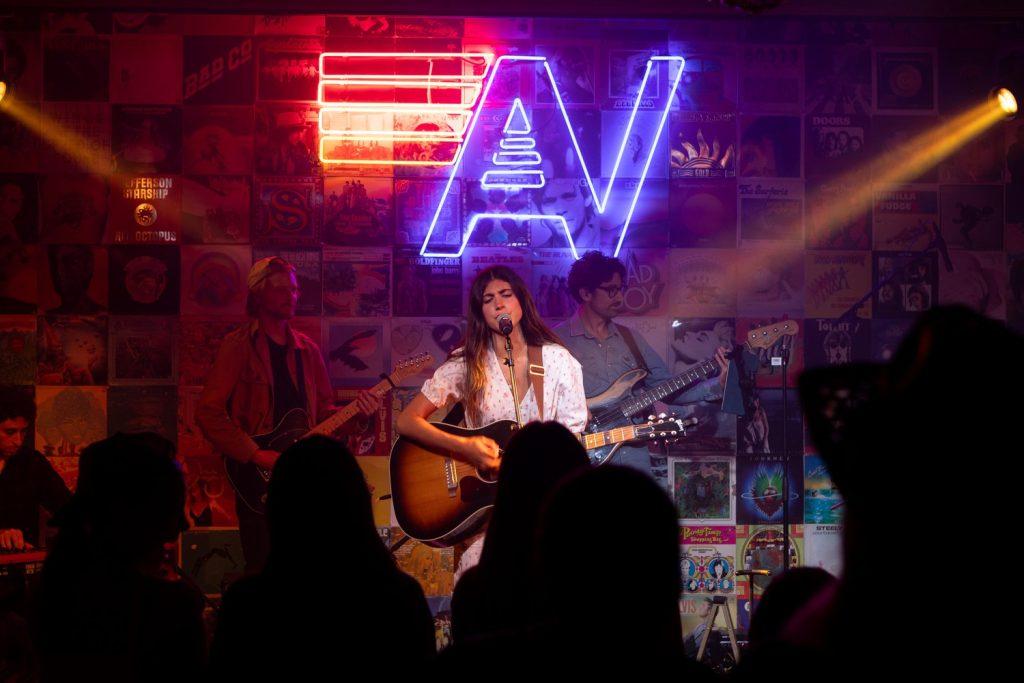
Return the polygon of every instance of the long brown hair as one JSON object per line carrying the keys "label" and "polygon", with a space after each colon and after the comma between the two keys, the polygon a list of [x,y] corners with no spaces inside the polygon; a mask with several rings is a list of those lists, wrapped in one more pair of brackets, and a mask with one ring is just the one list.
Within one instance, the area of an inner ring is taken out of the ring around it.
{"label": "long brown hair", "polygon": [[563,344],[558,336],[544,323],[526,286],[521,277],[509,267],[498,265],[483,270],[475,278],[470,288],[466,339],[463,347],[454,351],[452,356],[465,358],[466,368],[463,391],[465,411],[474,423],[479,419],[478,400],[486,384],[485,357],[493,332],[484,319],[482,311],[484,291],[491,281],[500,280],[508,282],[519,302],[523,313],[520,326],[527,344],[531,346],[542,346],[546,343]]}

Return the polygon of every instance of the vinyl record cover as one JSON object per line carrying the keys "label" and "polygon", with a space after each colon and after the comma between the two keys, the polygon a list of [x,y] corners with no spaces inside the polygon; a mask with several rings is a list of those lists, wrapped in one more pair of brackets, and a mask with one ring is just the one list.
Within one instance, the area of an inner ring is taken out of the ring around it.
{"label": "vinyl record cover", "polygon": [[939,215],[938,192],[933,188],[918,186],[902,186],[876,190],[873,211],[874,248],[878,250],[922,250],[931,242],[938,227]]}
{"label": "vinyl record cover", "polygon": [[124,384],[149,385],[177,383],[177,349],[175,336],[176,320],[170,317],[134,317],[113,318],[110,323],[110,334],[111,384]]}
{"label": "vinyl record cover", "polygon": [[183,119],[184,123],[183,164],[185,173],[211,175],[248,174],[254,171],[254,129],[255,121],[253,108],[245,106],[189,106],[184,108]]}
{"label": "vinyl record cover", "polygon": [[248,291],[246,279],[251,262],[251,249],[246,245],[228,246],[185,246],[181,247],[182,267],[182,290],[181,313],[188,315],[205,315],[240,316],[244,314]]}
{"label": "vinyl record cover", "polygon": [[314,177],[301,178],[259,178],[256,183],[257,219],[252,241],[259,246],[293,247],[298,246],[316,246],[319,242],[322,213],[322,187],[319,179]]}
{"label": "vinyl record cover", "polygon": [[862,319],[842,320],[815,318],[808,318],[803,321],[805,366],[809,368],[863,361],[869,361],[871,357],[871,321]]}
{"label": "vinyl record cover", "polygon": [[797,180],[766,180],[764,181],[741,181],[738,186],[739,204],[740,238],[741,246],[756,246],[758,242],[770,240],[803,243],[804,184]]}
{"label": "vinyl record cover", "polygon": [[310,103],[260,104],[255,107],[255,161],[256,173],[263,175],[304,176],[319,175],[321,168],[318,146],[318,107]]}
{"label": "vinyl record cover", "polygon": [[0,214],[0,241],[27,243],[37,242],[39,238],[39,193],[38,176],[30,174],[2,174],[0,178],[0,197],[3,203],[3,210]]}
{"label": "vinyl record cover", "polygon": [[669,308],[669,302],[666,293],[670,269],[668,255],[663,249],[624,249],[619,256],[626,269],[626,276],[624,281],[623,304],[622,315],[651,316],[667,315]]}
{"label": "vinyl record cover", "polygon": [[743,115],[740,120],[741,130],[739,152],[739,176],[744,177],[783,178],[800,178],[802,174],[802,153],[800,119],[795,116],[763,116]]}
{"label": "vinyl record cover", "polygon": [[460,315],[463,310],[462,267],[460,259],[451,257],[423,257],[414,249],[396,249],[394,256],[394,316],[407,316]]}
{"label": "vinyl record cover", "polygon": [[726,249],[673,249],[670,253],[670,269],[667,295],[671,314],[680,317],[722,316],[727,317],[734,316],[736,312],[736,290],[735,251]]}
{"label": "vinyl record cover", "polygon": [[119,432],[128,433],[153,432],[167,439],[173,443],[177,442],[177,413],[178,405],[177,388],[173,386],[111,386],[108,391],[108,433],[113,434]]}
{"label": "vinyl record cover", "polygon": [[42,385],[103,385],[107,383],[108,373],[107,344],[107,317],[40,316],[38,325],[38,383]]}
{"label": "vinyl record cover", "polygon": [[677,179],[731,178],[736,176],[737,139],[737,128],[736,115],[732,113],[684,112],[671,113],[669,129],[670,151],[670,178]]}
{"label": "vinyl record cover", "polygon": [[39,249],[41,262],[38,267],[39,281],[39,309],[49,314],[95,315],[105,311],[108,297],[108,273],[107,252],[105,248],[82,245],[49,245]]}
{"label": "vinyl record cover", "polygon": [[562,320],[572,316],[576,312],[577,305],[569,290],[567,280],[570,268],[574,262],[571,251],[567,249],[535,249],[533,253],[531,290],[538,311],[543,318],[548,321]]}
{"label": "vinyl record cover", "polygon": [[0,319],[0,385],[33,385],[36,380],[37,352],[37,340],[36,317],[29,315],[22,316],[16,315],[2,315]]}
{"label": "vinyl record cover", "polygon": [[120,173],[131,174],[176,174],[181,172],[182,146],[182,117],[181,108],[176,106],[113,105],[112,110],[112,151],[115,170]]}
{"label": "vinyl record cover", "polygon": [[859,190],[857,184],[839,180],[812,179],[807,181],[805,203],[805,228],[806,246],[810,249],[869,249],[872,244],[872,209],[853,205],[847,200]]}
{"label": "vinyl record cover", "polygon": [[326,315],[345,317],[388,317],[391,313],[391,249],[325,248],[323,254],[323,283],[324,311]]}
{"label": "vinyl record cover", "polygon": [[179,383],[184,386],[201,386],[205,384],[207,375],[215,359],[221,342],[227,334],[248,321],[243,317],[220,316],[209,318],[181,317],[180,322],[180,330],[178,340],[179,370]]}
{"label": "vinyl record cover", "polygon": [[324,343],[321,348],[326,360],[333,387],[371,387],[379,381],[379,375],[388,370],[390,345],[388,321],[343,319],[323,319]]}
{"label": "vinyl record cover", "polygon": [[874,262],[873,267],[874,281],[879,288],[873,298],[873,317],[878,318],[914,318],[921,312],[936,305],[938,294],[937,254],[933,252],[924,253],[910,252],[886,252],[874,251],[873,256]]}
{"label": "vinyl record cover", "polygon": [[248,242],[252,212],[252,179],[247,176],[195,176],[182,178],[182,241],[187,244],[243,243]]}
{"label": "vinyl record cover", "polygon": [[249,35],[229,36],[185,35],[183,45],[183,100],[185,104],[250,104],[254,101],[256,84],[254,39]]}
{"label": "vinyl record cover", "polygon": [[804,49],[801,45],[783,44],[747,44],[740,45],[739,52],[740,73],[739,78],[739,91],[740,105],[745,111],[786,112],[800,112],[804,101]]}
{"label": "vinyl record cover", "polygon": [[116,314],[155,315],[167,314],[171,315],[179,313],[180,285],[180,252],[176,246],[129,246],[115,245],[110,247],[108,272],[110,312]]}
{"label": "vinyl record cover", "polygon": [[28,314],[36,312],[38,297],[38,247],[34,245],[24,245],[14,242],[0,242],[0,313]]}
{"label": "vinyl record cover", "polygon": [[[789,517],[791,525],[803,522],[804,506],[802,444],[795,449],[796,454],[790,458],[788,470],[788,482],[783,481],[785,469],[781,457],[769,455],[755,456],[742,455],[737,458],[737,523],[742,524],[759,524],[782,523],[783,509],[788,495]],[[782,489],[788,487],[785,495]]]}
{"label": "vinyl record cover", "polygon": [[836,488],[825,464],[819,455],[811,453],[804,456],[804,523],[809,524],[842,524],[845,510],[844,502],[839,492]]}
{"label": "vinyl record cover", "polygon": [[393,231],[394,201],[394,182],[392,178],[349,177],[332,176],[324,178],[324,208],[323,241],[333,245],[356,246],[384,246],[390,244]]}
{"label": "vinyl record cover", "polygon": [[[842,251],[819,252],[807,251],[805,267],[807,290],[804,308],[806,315],[814,317],[840,317],[853,305],[868,295],[872,285],[871,270],[871,253],[867,251]],[[858,309],[856,314],[861,317],[871,317],[870,298]]]}
{"label": "vinyl record cover", "polygon": [[670,457],[668,466],[670,486],[678,517],[683,524],[735,524],[736,476],[735,456],[703,456]]}
{"label": "vinyl record cover", "polygon": [[77,477],[77,457],[84,447],[107,436],[106,426],[107,387],[54,387],[38,386],[36,390],[37,417],[35,422],[36,438],[35,448],[48,458],[66,458],[75,462],[60,461],[52,463],[72,489]]}
{"label": "vinyl record cover", "polygon": [[734,248],[737,243],[737,186],[734,180],[711,181],[707,180],[675,180],[670,184],[669,203],[669,230],[671,247]]}
{"label": "vinyl record cover", "polygon": [[391,322],[391,355],[394,364],[422,353],[428,353],[433,360],[418,373],[410,376],[401,382],[402,386],[421,386],[423,382],[432,377],[436,369],[446,361],[451,353],[465,344],[465,319],[456,317],[444,317],[442,318],[394,318]]}
{"label": "vinyl record cover", "polygon": [[119,104],[180,104],[183,98],[178,85],[182,80],[182,37],[178,35],[116,35],[111,38],[110,47],[111,74],[110,81],[110,101]]}
{"label": "vinyl record cover", "polygon": [[180,175],[127,175],[121,177],[118,185],[112,187],[109,222],[107,228],[106,241],[121,244],[153,244],[176,243],[180,241],[182,209],[182,187]]}
{"label": "vinyl record cover", "polygon": [[42,242],[62,244],[100,244],[108,218],[108,189],[105,181],[90,175],[51,175],[43,176],[41,184],[41,212],[42,222],[40,236]]}

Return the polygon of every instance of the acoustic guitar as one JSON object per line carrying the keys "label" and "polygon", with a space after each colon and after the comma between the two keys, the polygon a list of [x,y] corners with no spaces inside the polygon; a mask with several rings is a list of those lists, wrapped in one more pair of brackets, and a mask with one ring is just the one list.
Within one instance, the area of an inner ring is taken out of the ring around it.
{"label": "acoustic guitar", "polygon": [[[437,547],[450,546],[473,531],[483,520],[495,497],[496,480],[481,473],[474,465],[456,460],[450,452],[436,450],[401,436],[392,447],[390,471],[395,515],[400,527],[410,538]],[[577,438],[587,451],[632,441],[678,438],[685,435],[686,429],[696,423],[696,419],[684,420],[675,416],[660,415],[657,419],[638,425],[630,424],[603,432],[576,434]],[[505,447],[518,427],[514,420],[500,420],[477,429],[470,429],[443,423],[432,423],[438,428],[448,433],[463,436],[486,436],[494,440],[501,450]]]}

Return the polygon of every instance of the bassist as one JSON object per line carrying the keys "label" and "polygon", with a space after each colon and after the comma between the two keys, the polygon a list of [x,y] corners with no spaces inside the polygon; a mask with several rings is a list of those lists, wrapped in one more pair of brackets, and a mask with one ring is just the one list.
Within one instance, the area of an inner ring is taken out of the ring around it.
{"label": "bassist", "polygon": [[[569,292],[580,306],[575,315],[555,328],[565,345],[582,364],[586,397],[592,397],[604,391],[623,373],[634,368],[643,368],[648,374],[644,381],[649,388],[670,378],[670,374],[662,360],[641,335],[613,319],[621,313],[624,302],[625,265],[616,258],[606,256],[596,251],[590,251],[572,265],[568,278]],[[720,369],[717,377],[676,395],[668,395],[664,402],[682,405],[698,402],[721,402],[722,387],[726,386],[728,362],[725,358],[726,348],[719,346],[713,355]],[[615,454],[614,463],[633,467],[651,475],[649,450],[645,445],[623,447]]]}
{"label": "bassist", "polygon": [[[226,457],[270,470],[280,454],[272,450],[261,450],[251,436],[271,430],[290,409],[302,408],[318,423],[330,416],[335,410],[327,369],[316,342],[288,325],[295,313],[299,292],[295,268],[282,258],[274,256],[258,260],[248,274],[247,313],[252,320],[225,337],[207,379],[195,416],[196,421],[206,438]],[[236,503],[242,545],[248,572],[262,569],[270,546],[265,515],[249,507],[239,494]],[[356,400],[359,410],[368,416],[380,408],[381,400],[367,391],[362,391]]]}

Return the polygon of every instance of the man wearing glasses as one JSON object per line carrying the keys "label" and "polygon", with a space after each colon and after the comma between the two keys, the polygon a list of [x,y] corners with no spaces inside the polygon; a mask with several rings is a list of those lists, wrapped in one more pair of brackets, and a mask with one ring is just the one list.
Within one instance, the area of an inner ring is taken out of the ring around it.
{"label": "man wearing glasses", "polygon": [[[589,398],[604,392],[623,372],[637,368],[645,368],[649,375],[633,389],[654,386],[672,377],[663,361],[646,340],[627,326],[613,321],[623,310],[626,270],[624,264],[616,258],[606,256],[596,251],[590,251],[572,265],[568,279],[570,294],[579,305],[575,315],[554,329],[582,366],[585,392]],[[704,401],[721,401],[721,387],[725,386],[728,364],[724,356],[728,350],[720,347],[714,356],[722,370],[718,376],[679,394],[666,396],[665,401],[680,405]],[[620,448],[613,459],[615,464],[626,465],[651,474],[650,456],[646,445]]]}
{"label": "man wearing glasses", "polygon": [[[271,432],[289,410],[301,407],[311,418],[310,428],[328,418],[336,409],[326,366],[316,342],[288,325],[295,315],[299,292],[295,267],[280,257],[273,256],[258,260],[249,271],[247,312],[251,320],[225,337],[209,374],[195,414],[196,421],[206,438],[224,455],[243,463],[251,463],[265,470],[271,470],[280,453],[259,448],[251,436]],[[269,550],[269,535],[265,515],[249,506],[241,496],[235,496],[240,532],[248,573],[261,570]],[[356,403],[362,413],[368,416],[380,408],[381,400],[365,389],[357,396]]]}

